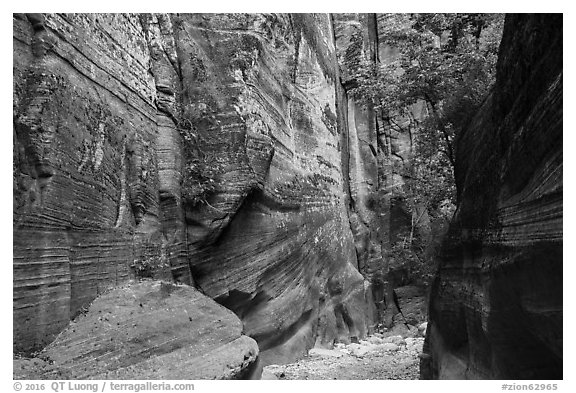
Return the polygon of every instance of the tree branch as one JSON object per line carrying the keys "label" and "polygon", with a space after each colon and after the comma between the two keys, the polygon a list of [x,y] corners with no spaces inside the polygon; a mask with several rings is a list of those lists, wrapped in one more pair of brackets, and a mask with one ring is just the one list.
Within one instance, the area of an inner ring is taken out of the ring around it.
{"label": "tree branch", "polygon": [[424,93],[426,102],[430,107],[439,129],[441,132],[446,145],[446,151],[444,152],[453,168],[455,168],[455,159],[451,141],[445,125],[438,112],[435,102],[431,99],[427,93]]}

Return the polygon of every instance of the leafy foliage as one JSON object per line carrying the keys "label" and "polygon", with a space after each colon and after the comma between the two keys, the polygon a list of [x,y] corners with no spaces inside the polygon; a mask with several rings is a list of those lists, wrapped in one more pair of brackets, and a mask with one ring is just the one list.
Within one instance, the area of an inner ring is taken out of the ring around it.
{"label": "leafy foliage", "polygon": [[155,251],[155,245],[151,245],[145,243],[141,245],[140,255],[136,258],[130,266],[136,277],[136,278],[140,279],[153,278],[155,273],[162,269],[169,268],[169,265],[165,259]]}
{"label": "leafy foliage", "polygon": [[202,203],[206,203],[206,199],[213,193],[217,191],[218,184],[217,180],[219,175],[222,171],[222,165],[214,154],[208,154],[207,141],[202,138],[190,121],[185,120],[179,126],[179,131],[184,140],[184,150],[185,166],[183,174],[182,195],[185,202],[193,206]]}
{"label": "leafy foliage", "polygon": [[[379,123],[384,125],[384,135],[379,135],[379,149],[386,154],[396,155],[400,160],[394,161],[393,172],[403,178],[403,186],[395,190],[396,195],[400,194],[407,201],[414,217],[420,209],[425,209],[430,221],[448,222],[455,209],[456,195],[454,181],[455,150],[454,141],[457,134],[464,129],[487,95],[494,81],[497,56],[503,25],[503,14],[386,14],[379,37],[388,54],[381,64],[363,60],[353,70],[357,85],[351,92],[357,100],[373,105],[379,115]],[[427,277],[430,273],[430,263],[421,258],[428,245],[418,239],[412,227],[408,242],[402,241],[393,245],[391,252],[393,257],[408,261],[422,275]],[[401,155],[393,150],[389,141],[397,134],[409,134],[409,152]]]}
{"label": "leafy foliage", "polygon": [[[498,48],[503,22],[502,15],[482,14],[388,14],[381,36],[384,44],[394,49],[395,56],[380,64],[365,61],[358,67],[355,76],[359,86],[352,92],[356,97],[376,104],[384,119],[400,124],[399,119],[409,117],[415,104],[423,101],[429,113],[427,130],[441,130],[444,142],[451,143],[454,132],[461,128],[485,97],[493,81]],[[451,153],[446,145],[445,155]],[[444,139],[444,132],[450,137]]]}
{"label": "leafy foliage", "polygon": [[431,263],[422,257],[423,253],[422,243],[417,240],[411,244],[403,241],[399,241],[391,245],[390,257],[398,261],[402,261],[404,265],[408,267],[407,276],[411,283],[427,286],[431,283],[435,272],[433,263]]}

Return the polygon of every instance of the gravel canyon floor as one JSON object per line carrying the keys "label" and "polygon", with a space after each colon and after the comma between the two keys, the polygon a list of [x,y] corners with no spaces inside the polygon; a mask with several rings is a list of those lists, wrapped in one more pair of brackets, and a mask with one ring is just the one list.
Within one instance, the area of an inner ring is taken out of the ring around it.
{"label": "gravel canyon floor", "polygon": [[352,380],[378,380],[382,379],[401,380],[419,379],[419,355],[422,351],[424,337],[410,337],[404,338],[399,335],[383,338],[379,335],[369,337],[366,341],[362,340],[359,344],[346,345],[338,343],[334,349],[312,349],[307,357],[295,363],[284,365],[271,365],[264,368],[262,379],[309,380],[325,380],[329,379]]}

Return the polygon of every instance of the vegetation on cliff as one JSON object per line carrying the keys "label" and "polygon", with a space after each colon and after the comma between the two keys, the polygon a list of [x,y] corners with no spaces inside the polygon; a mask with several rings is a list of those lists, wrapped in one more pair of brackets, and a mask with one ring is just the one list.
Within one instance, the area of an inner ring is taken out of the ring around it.
{"label": "vegetation on cliff", "polygon": [[[467,124],[487,95],[495,79],[496,63],[504,18],[503,14],[386,14],[379,33],[380,44],[391,49],[391,55],[376,62],[360,59],[352,67],[357,85],[351,91],[355,97],[375,107],[380,125],[379,151],[392,155],[392,175],[402,176],[401,186],[394,188],[394,195],[403,199],[412,216],[411,228],[402,239],[392,245],[392,254],[398,259],[410,261],[413,276],[428,282],[432,275],[431,238],[419,238],[416,229],[423,219],[429,220],[433,228],[447,224],[455,209],[456,195],[454,180],[455,149],[454,138]],[[401,154],[387,147],[385,142],[399,134],[408,137],[409,149]]]}

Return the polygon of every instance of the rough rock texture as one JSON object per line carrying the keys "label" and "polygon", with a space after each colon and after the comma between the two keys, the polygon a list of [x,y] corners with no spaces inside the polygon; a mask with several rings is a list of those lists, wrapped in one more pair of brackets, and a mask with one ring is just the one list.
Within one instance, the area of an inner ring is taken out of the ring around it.
{"label": "rough rock texture", "polygon": [[373,105],[358,102],[349,91],[356,83],[354,75],[360,62],[376,62],[378,57],[378,44],[376,20],[376,14],[333,14],[338,61],[343,89],[344,105],[341,116],[346,122],[348,136],[342,147],[344,175],[346,179],[349,219],[354,238],[359,270],[365,278],[375,304],[375,319],[381,320],[387,304],[391,304],[391,288],[387,284],[387,265],[381,250],[387,246],[384,225],[389,205],[385,196],[383,178],[379,161],[382,157],[377,139],[378,126]]}
{"label": "rough rock texture", "polygon": [[14,14],[14,284],[14,349],[18,352],[29,352],[43,347],[85,306],[101,292],[130,278],[130,264],[146,270],[150,266],[164,266],[157,275],[192,283],[184,246],[183,216],[170,207],[179,201],[178,178],[179,143],[175,138],[174,123],[161,113],[157,104],[161,98],[156,87],[160,76],[153,77],[151,70],[159,68],[160,58],[151,54],[152,43],[163,38],[147,31],[138,16],[113,14]]}
{"label": "rough rock texture", "polygon": [[254,340],[242,334],[242,323],[233,313],[191,287],[155,281],[145,281],[109,291],[96,299],[86,312],[80,316],[34,359],[24,359],[15,362],[15,378],[20,379],[186,379],[235,379],[249,376],[258,356],[258,346]]}
{"label": "rough rock texture", "polygon": [[507,15],[497,68],[497,81],[492,93],[467,129],[458,139],[456,176],[459,202],[457,212],[444,245],[440,268],[432,288],[428,329],[421,368],[422,378],[562,379],[562,210],[562,15],[540,15]]}
{"label": "rough rock texture", "polygon": [[402,286],[394,289],[394,293],[398,302],[398,306],[402,314],[402,321],[411,325],[416,326],[427,320],[427,305],[425,293],[421,287],[415,286]]}
{"label": "rough rock texture", "polygon": [[180,18],[177,34],[178,53],[189,53],[181,62],[183,90],[183,116],[190,121],[203,144],[203,154],[215,163],[218,188],[199,205],[186,208],[186,219],[192,271],[197,284],[210,296],[237,313],[245,324],[246,333],[258,341],[264,363],[290,361],[301,355],[317,342],[331,345],[333,341],[365,336],[369,322],[363,276],[359,272],[345,201],[344,184],[339,147],[347,137],[346,130],[338,126],[337,107],[340,103],[337,94],[338,73],[331,22],[328,15],[300,15],[191,15]]}
{"label": "rough rock texture", "polygon": [[[391,123],[388,115],[378,108],[377,103],[356,97],[357,76],[360,64],[384,64],[395,60],[396,50],[383,43],[382,32],[388,22],[383,14],[333,14],[338,60],[346,104],[342,117],[346,119],[349,138],[343,148],[343,167],[348,168],[347,174],[349,195],[349,219],[354,238],[359,268],[366,280],[375,304],[375,318],[389,328],[402,316],[394,301],[394,288],[415,284],[410,274],[410,262],[393,256],[392,246],[409,238],[416,234],[424,238],[430,236],[430,222],[426,209],[417,207],[412,213],[405,200],[404,179],[397,173],[399,168],[405,165],[412,153],[411,138],[407,132],[400,130]],[[421,119],[427,116],[424,103],[415,103],[411,109],[413,118]]]}
{"label": "rough rock texture", "polygon": [[365,336],[373,322],[372,295],[369,284],[360,272],[349,210],[348,148],[351,142],[336,57],[333,26],[329,15],[233,14],[229,15],[14,14],[14,352],[30,353],[50,343],[96,296],[137,274],[195,285],[242,318],[246,334],[257,340],[264,360],[290,361],[311,347]]}

